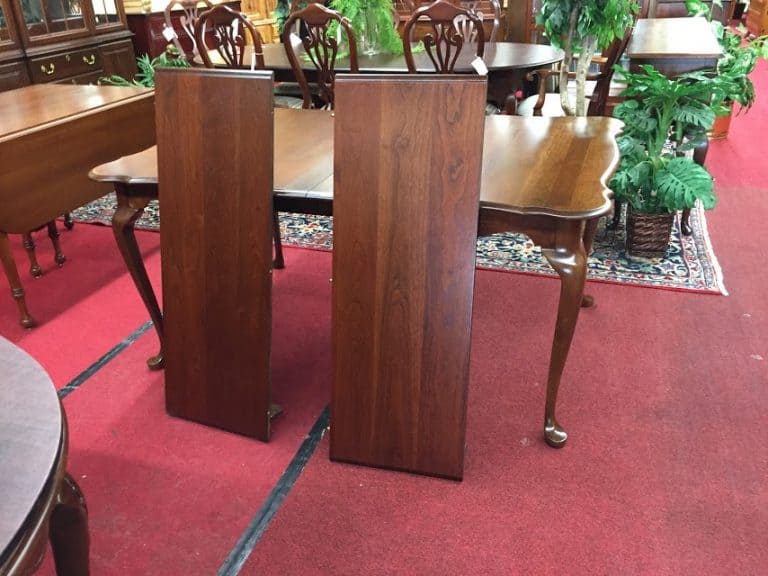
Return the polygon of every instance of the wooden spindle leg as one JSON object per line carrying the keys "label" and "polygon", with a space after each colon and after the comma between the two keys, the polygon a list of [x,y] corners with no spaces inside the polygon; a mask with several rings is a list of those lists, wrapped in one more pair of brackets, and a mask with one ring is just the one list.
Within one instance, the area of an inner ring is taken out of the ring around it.
{"label": "wooden spindle leg", "polygon": [[285,267],[283,254],[279,221],[279,216],[277,210],[273,210],[273,236],[275,256],[273,264],[273,269],[282,269]]}
{"label": "wooden spindle leg", "polygon": [[33,277],[38,278],[42,275],[42,270],[36,258],[36,246],[31,232],[27,232],[22,235],[23,245],[26,251],[30,264],[30,273]]}
{"label": "wooden spindle leg", "polygon": [[7,233],[0,231],[0,258],[8,280],[12,296],[16,302],[20,313],[20,322],[23,327],[28,328],[34,327],[36,323],[30,315],[25,302],[25,293],[21,283],[15,261],[11,252],[11,248]]}
{"label": "wooden spindle leg", "polygon": [[63,215],[63,217],[64,225],[67,230],[72,230],[74,226],[74,222],[70,213],[68,212]]}
{"label": "wooden spindle leg", "polygon": [[61,267],[66,262],[66,258],[62,253],[59,239],[60,235],[57,228],[55,220],[54,220],[47,223],[47,232],[53,246],[55,254],[54,260],[57,265]]}

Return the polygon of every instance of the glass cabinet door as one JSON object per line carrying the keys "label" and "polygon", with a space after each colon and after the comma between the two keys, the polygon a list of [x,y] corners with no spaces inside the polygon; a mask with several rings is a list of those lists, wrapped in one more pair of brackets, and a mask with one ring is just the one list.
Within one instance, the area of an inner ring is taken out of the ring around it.
{"label": "glass cabinet door", "polygon": [[0,3],[0,45],[7,43],[11,41],[9,28],[6,19],[5,5]]}
{"label": "glass cabinet door", "polygon": [[57,34],[75,31],[85,30],[87,26],[85,16],[82,9],[81,0],[20,0],[22,15],[28,36],[32,38],[53,34]]}
{"label": "glass cabinet door", "polygon": [[94,16],[95,24],[97,29],[112,27],[116,25],[122,25],[122,20],[121,16],[122,8],[122,3],[117,0],[82,0],[91,2],[92,11]]}

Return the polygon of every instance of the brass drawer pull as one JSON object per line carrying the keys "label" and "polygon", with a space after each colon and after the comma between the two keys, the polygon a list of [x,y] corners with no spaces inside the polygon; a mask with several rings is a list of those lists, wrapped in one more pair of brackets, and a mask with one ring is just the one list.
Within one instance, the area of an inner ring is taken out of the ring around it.
{"label": "brass drawer pull", "polygon": [[47,75],[53,75],[55,71],[55,64],[53,63],[49,63],[47,67],[44,63],[40,66],[40,70]]}
{"label": "brass drawer pull", "polygon": [[94,54],[90,54],[89,56],[84,56],[82,57],[82,61],[86,64],[91,66],[95,64],[96,59]]}

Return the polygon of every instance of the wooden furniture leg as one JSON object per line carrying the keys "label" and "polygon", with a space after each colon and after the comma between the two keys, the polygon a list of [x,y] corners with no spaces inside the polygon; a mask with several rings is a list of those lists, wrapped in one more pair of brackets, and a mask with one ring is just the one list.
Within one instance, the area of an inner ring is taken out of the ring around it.
{"label": "wooden furniture leg", "polygon": [[136,220],[142,215],[145,208],[155,195],[143,195],[122,184],[116,184],[115,189],[117,201],[117,208],[112,219],[113,232],[119,249],[137,289],[147,309],[154,324],[160,343],[160,350],[158,354],[148,359],[147,364],[150,369],[157,370],[164,367],[164,340],[163,317],[144,265],[143,260],[136,241],[134,228]]}
{"label": "wooden furniture leg", "polygon": [[74,222],[72,219],[71,214],[68,212],[63,215],[63,217],[64,225],[67,230],[72,230],[74,226]]}
{"label": "wooden furniture leg", "polygon": [[89,547],[88,514],[85,499],[79,487],[72,477],[67,473],[62,477],[55,507],[50,517],[49,536],[53,553],[57,574],[71,576],[87,576],[89,572]]}
{"label": "wooden furniture leg", "polygon": [[[585,253],[587,260],[591,253],[594,239],[599,219],[598,218],[594,218],[587,221],[584,228],[583,242]],[[584,294],[581,303],[581,307],[585,308],[594,307],[594,298],[590,295]]]}
{"label": "wooden furniture leg", "polygon": [[12,296],[16,302],[20,313],[20,322],[23,327],[27,328],[31,328],[35,326],[36,322],[30,315],[25,302],[25,294],[11,250],[10,242],[7,233],[0,231],[0,256],[10,287]]}
{"label": "wooden furniture leg", "polygon": [[33,277],[37,278],[42,276],[42,270],[36,258],[35,244],[32,236],[32,232],[27,232],[22,235],[23,246],[27,254],[30,264],[30,273]]}
{"label": "wooden furniture leg", "polygon": [[62,253],[59,239],[60,235],[57,228],[55,220],[47,222],[47,232],[53,246],[55,255],[54,258],[55,263],[60,267],[66,262],[66,258]]}
{"label": "wooden furniture leg", "polygon": [[[693,149],[693,161],[702,166],[704,166],[708,150],[708,139],[704,139],[700,145]],[[682,235],[690,235],[693,233],[689,223],[690,214],[691,210],[687,208],[682,211],[680,223],[681,231]]]}
{"label": "wooden furniture leg", "polygon": [[282,269],[285,267],[282,249],[281,235],[280,228],[278,211],[273,209],[273,237],[275,256],[273,264],[273,269]]}
{"label": "wooden furniture leg", "polygon": [[547,444],[557,448],[564,446],[568,435],[556,419],[555,409],[559,387],[578,318],[586,276],[586,254],[584,244],[585,232],[585,222],[578,220],[557,220],[555,226],[554,241],[542,245],[542,252],[561,279],[561,287],[560,298],[550,361],[546,396],[544,433]]}

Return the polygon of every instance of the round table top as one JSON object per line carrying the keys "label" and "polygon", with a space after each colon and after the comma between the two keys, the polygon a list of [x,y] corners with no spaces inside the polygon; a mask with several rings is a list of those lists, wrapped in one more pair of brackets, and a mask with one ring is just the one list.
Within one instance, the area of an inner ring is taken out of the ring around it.
{"label": "round table top", "polygon": [[52,381],[39,363],[22,350],[0,336],[0,496],[0,568],[6,559],[6,555],[15,544],[14,538],[25,523],[30,512],[44,490],[51,474],[58,464],[62,439],[62,413],[58,397]]}
{"label": "round table top", "polygon": [[[563,57],[562,50],[546,45],[507,42],[486,43],[483,59],[490,74],[496,71],[529,70],[544,67],[561,61]],[[404,55],[381,53],[370,55],[358,53],[358,66],[360,72],[375,73],[407,73]],[[276,43],[262,45],[266,69],[287,70],[291,69],[283,44]],[[467,72],[474,71],[470,64],[474,57],[474,45],[468,44],[456,63],[456,72]],[[434,72],[434,68],[426,52],[418,52],[413,55],[417,69],[427,72]],[[335,70],[342,72],[348,70],[348,58],[342,57],[337,60]],[[209,54],[214,64],[223,62],[215,50],[210,50]],[[248,63],[252,60],[247,54],[244,61]],[[307,61],[307,67],[312,65]]]}

